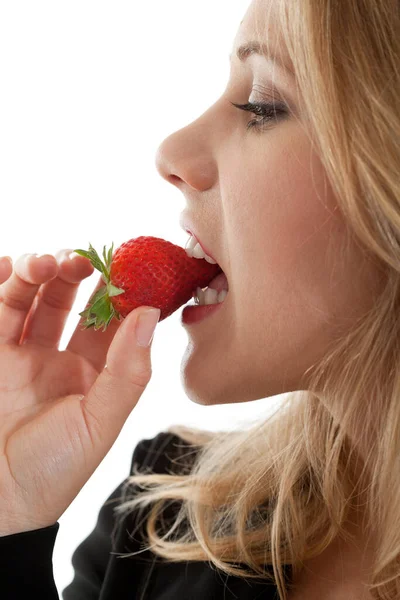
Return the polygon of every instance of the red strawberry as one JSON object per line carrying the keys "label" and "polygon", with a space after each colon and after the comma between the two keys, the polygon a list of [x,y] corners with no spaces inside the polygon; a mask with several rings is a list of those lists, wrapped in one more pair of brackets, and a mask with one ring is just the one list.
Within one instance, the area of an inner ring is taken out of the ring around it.
{"label": "red strawberry", "polygon": [[159,322],[166,318],[191,299],[197,287],[205,288],[222,270],[218,264],[211,264],[204,260],[189,257],[183,248],[172,243],[156,237],[141,236],[125,242],[113,253],[113,244],[108,252],[103,248],[104,264],[90,243],[89,251],[75,250],[75,252],[89,259],[94,267],[102,273],[106,285],[93,295],[84,311],[80,315],[85,318],[84,328],[94,327],[96,331],[102,327],[104,332],[114,316],[119,320],[127,315],[134,309],[140,306],[149,306],[161,309]]}

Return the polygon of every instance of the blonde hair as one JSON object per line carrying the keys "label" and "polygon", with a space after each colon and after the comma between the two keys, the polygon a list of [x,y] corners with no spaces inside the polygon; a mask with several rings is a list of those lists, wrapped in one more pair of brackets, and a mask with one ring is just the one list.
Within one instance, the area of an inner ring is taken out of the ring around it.
{"label": "blonde hair", "polygon": [[[389,599],[400,597],[400,274],[400,0],[324,0],[301,0],[301,11],[298,3],[275,0],[283,38],[293,66],[305,113],[303,118],[330,181],[350,234],[382,271],[382,289],[370,308],[337,338],[321,362],[308,369],[305,391],[291,392],[274,414],[245,430],[213,433],[180,426],[168,429],[197,448],[190,469],[177,473],[131,475],[128,482],[144,489],[114,509],[119,515],[152,505],[146,517],[146,531],[152,552],[171,561],[209,561],[226,573],[246,578],[261,577],[277,584],[280,600],[286,600],[288,589],[282,566],[289,563],[299,573],[302,561],[321,553],[337,536],[350,537],[343,527],[361,481],[355,475],[359,468],[364,479],[366,526],[376,533],[376,551],[368,585],[374,598]],[[163,507],[176,500],[181,504],[174,524],[164,533],[156,526]],[[366,438],[355,440],[367,449],[362,461],[350,432],[360,432]],[[360,419],[364,419],[367,426],[360,429]],[[259,38],[268,45],[265,32]]]}

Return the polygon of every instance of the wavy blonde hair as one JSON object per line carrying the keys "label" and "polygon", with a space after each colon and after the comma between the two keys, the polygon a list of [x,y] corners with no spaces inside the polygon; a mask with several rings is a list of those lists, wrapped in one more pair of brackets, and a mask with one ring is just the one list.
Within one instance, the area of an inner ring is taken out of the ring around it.
{"label": "wavy blonde hair", "polygon": [[[243,577],[262,577],[277,584],[280,600],[286,600],[288,589],[283,572],[284,563],[292,564],[294,574],[300,570],[302,561],[321,553],[338,536],[349,537],[343,526],[361,480],[356,478],[356,464],[365,478],[366,526],[377,532],[376,552],[368,586],[374,598],[385,599],[400,598],[400,176],[400,0],[303,0],[299,3],[274,0],[283,36],[306,111],[305,122],[333,188],[349,232],[382,271],[383,287],[373,304],[332,346],[321,362],[308,369],[307,390],[290,393],[274,414],[245,430],[213,433],[179,426],[168,429],[197,448],[191,469],[173,474],[132,474],[128,481],[143,490],[113,509],[120,515],[147,506],[146,531],[152,552],[171,561],[210,561],[225,573]],[[181,503],[175,523],[164,533],[156,524],[164,506],[173,501]],[[365,440],[358,440],[368,450],[362,461],[350,439],[351,432],[360,431],[360,418],[365,419]],[[268,36],[261,31],[260,40],[268,45]],[[272,565],[272,573],[265,568],[266,564]]]}

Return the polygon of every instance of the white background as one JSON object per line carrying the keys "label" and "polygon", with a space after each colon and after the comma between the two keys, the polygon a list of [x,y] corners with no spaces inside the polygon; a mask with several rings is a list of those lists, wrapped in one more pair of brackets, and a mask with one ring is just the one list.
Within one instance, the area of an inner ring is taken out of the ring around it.
{"label": "white background", "polygon": [[[100,253],[104,245],[118,247],[122,242],[141,235],[153,235],[185,247],[188,236],[179,226],[179,216],[186,205],[182,193],[160,177],[155,167],[156,151],[163,139],[200,116],[224,92],[229,76],[229,56],[237,29],[249,5],[249,0],[204,0],[197,2],[182,0],[156,0],[152,2],[73,0],[67,2],[14,0],[0,3],[0,178],[1,218],[0,255],[10,255],[15,260],[23,253],[54,253],[63,248],[88,248],[89,241]],[[94,528],[101,505],[111,492],[128,474],[133,449],[140,439],[153,436],[173,423],[182,423],[211,429],[226,429],[252,419],[273,408],[275,402],[270,398],[249,403],[207,407],[194,404],[186,396],[180,382],[180,363],[188,340],[186,331],[180,324],[181,308],[157,327],[152,349],[153,377],[139,403],[128,419],[113,447],[59,521],[60,525],[53,556],[55,580],[60,594],[73,577],[71,556],[75,548]],[[79,321],[79,315],[97,282],[99,273],[95,271],[81,286],[60,345],[62,351]]]}

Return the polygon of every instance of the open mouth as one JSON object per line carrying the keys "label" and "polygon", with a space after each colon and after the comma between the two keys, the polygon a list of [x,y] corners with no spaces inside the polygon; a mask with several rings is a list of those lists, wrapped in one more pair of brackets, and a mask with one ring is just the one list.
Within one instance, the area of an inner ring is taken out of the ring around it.
{"label": "open mouth", "polygon": [[213,279],[207,287],[203,288],[198,287],[193,293],[194,304],[203,306],[205,305],[218,304],[224,302],[229,292],[229,286],[227,278],[224,272],[222,272]]}
{"label": "open mouth", "polygon": [[220,265],[216,262],[214,258],[206,254],[198,240],[191,232],[187,231],[191,236],[188,241],[185,248],[186,252],[191,258],[195,258],[199,260],[205,260],[211,264],[217,264],[221,272],[204,288],[197,287],[197,289],[193,291],[192,296],[194,300],[194,304],[202,306],[223,303],[229,291],[229,286],[227,278]]}

